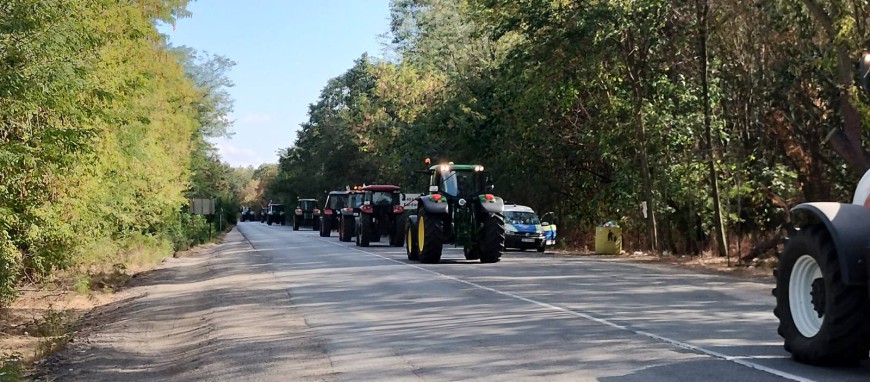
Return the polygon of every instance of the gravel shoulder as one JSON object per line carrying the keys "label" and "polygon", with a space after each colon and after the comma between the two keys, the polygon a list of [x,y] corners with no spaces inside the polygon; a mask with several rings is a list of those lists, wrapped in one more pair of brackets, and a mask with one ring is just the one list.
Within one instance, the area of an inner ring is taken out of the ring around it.
{"label": "gravel shoulder", "polygon": [[85,326],[65,349],[44,360],[37,380],[102,381],[132,381],[155,380],[190,381],[256,380],[261,381],[332,381],[330,360],[298,310],[293,308],[288,290],[276,278],[266,259],[256,251],[235,228],[224,239],[222,243],[203,253],[189,257],[169,259],[158,267],[137,276],[115,302],[96,308],[84,317]]}

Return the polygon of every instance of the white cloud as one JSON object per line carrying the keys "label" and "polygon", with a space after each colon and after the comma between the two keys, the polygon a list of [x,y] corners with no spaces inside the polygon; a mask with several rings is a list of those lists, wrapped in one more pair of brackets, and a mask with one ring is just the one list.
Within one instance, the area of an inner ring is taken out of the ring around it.
{"label": "white cloud", "polygon": [[226,162],[233,166],[252,166],[256,167],[263,163],[267,162],[263,157],[254,150],[248,148],[240,147],[224,139],[219,139],[214,142],[215,147],[217,148],[222,161]]}
{"label": "white cloud", "polygon": [[264,124],[268,123],[272,121],[272,116],[268,114],[251,113],[247,113],[238,118],[238,122],[243,124],[254,125]]}

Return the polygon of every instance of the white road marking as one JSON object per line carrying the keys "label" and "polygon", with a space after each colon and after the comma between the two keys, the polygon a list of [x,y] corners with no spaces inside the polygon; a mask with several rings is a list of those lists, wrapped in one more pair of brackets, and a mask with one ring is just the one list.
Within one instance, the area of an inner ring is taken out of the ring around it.
{"label": "white road marking", "polygon": [[587,314],[575,311],[559,306],[520,296],[510,292],[503,291],[435,271],[413,264],[398,260],[331,241],[324,240],[325,242],[370,255],[386,260],[440,276],[440,277],[505,296],[553,310],[561,312],[598,323],[607,326],[639,335],[669,344],[673,346],[703,354],[774,375],[797,382],[815,382],[814,380],[795,375],[787,372],[775,369],[745,360],[747,357],[737,356],[730,356],[714,351],[659,335],[644,331],[638,330]]}

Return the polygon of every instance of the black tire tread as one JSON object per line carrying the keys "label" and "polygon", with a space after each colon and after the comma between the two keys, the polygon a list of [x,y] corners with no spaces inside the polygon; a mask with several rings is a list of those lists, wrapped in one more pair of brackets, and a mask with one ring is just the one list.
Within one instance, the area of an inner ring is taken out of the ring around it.
{"label": "black tire tread", "polygon": [[478,239],[480,254],[480,259],[481,263],[493,263],[498,262],[503,254],[505,247],[505,231],[503,215],[497,213],[489,216],[483,223],[481,230],[481,235]]}
{"label": "black tire tread", "polygon": [[[443,224],[443,220],[441,216],[427,214],[422,210],[418,216],[423,220],[424,244],[424,248],[420,248],[419,260],[424,263],[437,263],[441,260],[444,239]],[[419,219],[417,224],[420,224]]]}
{"label": "black tire tread", "polygon": [[[847,365],[856,363],[867,358],[870,347],[870,305],[866,287],[849,286],[843,283],[837,253],[829,234],[822,224],[813,224],[793,232],[780,256],[780,264],[774,272],[776,278],[776,287],[772,292],[776,298],[775,316],[779,318],[779,326],[777,331],[784,339],[784,347],[797,362],[822,366]],[[806,338],[795,328],[789,305],[789,280],[794,264],[801,255],[814,252],[825,279],[826,295],[825,317],[819,332],[813,338]]]}

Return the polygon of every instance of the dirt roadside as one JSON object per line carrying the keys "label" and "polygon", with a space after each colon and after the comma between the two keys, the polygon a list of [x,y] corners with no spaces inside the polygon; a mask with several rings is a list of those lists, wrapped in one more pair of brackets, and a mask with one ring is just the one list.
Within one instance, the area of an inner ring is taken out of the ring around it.
{"label": "dirt roadside", "polygon": [[84,324],[67,348],[44,359],[33,380],[42,381],[140,381],[145,380],[208,381],[239,380],[279,381],[330,380],[330,363],[300,314],[292,306],[288,292],[276,279],[266,259],[257,253],[237,230],[232,230],[222,243],[200,254],[168,260],[156,268],[133,278],[129,287],[112,302],[96,308],[83,317]]}

